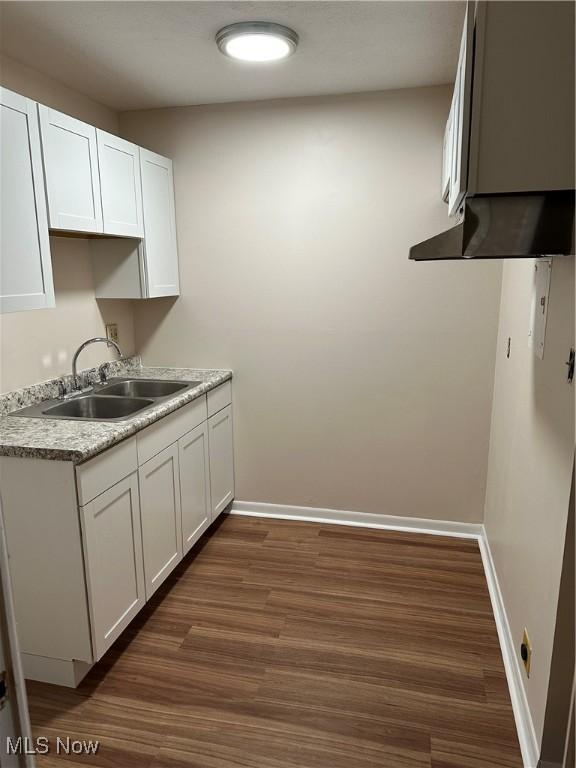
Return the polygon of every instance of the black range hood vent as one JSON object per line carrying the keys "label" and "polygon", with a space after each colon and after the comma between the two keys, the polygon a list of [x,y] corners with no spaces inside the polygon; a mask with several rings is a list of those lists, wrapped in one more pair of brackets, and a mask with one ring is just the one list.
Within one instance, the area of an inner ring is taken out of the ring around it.
{"label": "black range hood vent", "polygon": [[466,198],[462,222],[454,227],[410,248],[410,259],[417,261],[466,259],[523,258],[533,258],[545,255],[574,255],[574,226],[575,192],[570,190],[539,193],[483,195]]}

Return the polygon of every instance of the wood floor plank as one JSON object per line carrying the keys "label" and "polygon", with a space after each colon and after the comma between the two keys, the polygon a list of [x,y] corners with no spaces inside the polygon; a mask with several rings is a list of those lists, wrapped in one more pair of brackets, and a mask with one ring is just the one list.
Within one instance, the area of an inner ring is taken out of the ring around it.
{"label": "wood floor plank", "polygon": [[[401,727],[409,724],[413,727],[433,734],[437,731],[449,732],[455,742],[465,742],[479,732],[485,734],[486,741],[492,744],[516,745],[515,725],[507,719],[508,708],[488,706],[483,702],[470,701],[463,697],[457,698],[438,697],[428,692],[423,693],[379,684],[340,678],[333,674],[324,676],[313,674],[283,670],[275,670],[268,674],[259,694],[260,700],[266,703],[285,703],[309,712],[321,712],[325,716],[348,716],[369,721],[374,724]],[[518,755],[518,768],[522,765]]]}
{"label": "wood floor plank", "polygon": [[504,744],[475,736],[471,736],[464,741],[445,736],[433,738],[432,743],[431,762],[432,768],[517,768],[523,764],[518,761],[518,751]]}
{"label": "wood floor plank", "polygon": [[522,764],[489,595],[476,542],[459,538],[224,515],[168,579],[76,691],[37,683],[28,685],[34,734],[100,740],[100,753],[91,757],[38,756],[39,768],[88,765],[104,768],[426,768],[521,768]]}

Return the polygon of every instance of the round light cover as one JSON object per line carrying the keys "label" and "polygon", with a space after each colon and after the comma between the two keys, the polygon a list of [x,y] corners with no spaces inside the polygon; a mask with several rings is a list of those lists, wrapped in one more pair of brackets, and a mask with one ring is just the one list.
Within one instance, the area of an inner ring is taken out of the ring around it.
{"label": "round light cover", "polygon": [[298,43],[298,34],[286,26],[270,22],[240,22],[223,27],[216,35],[216,42],[221,52],[232,58],[250,62],[270,62],[285,58],[293,53]]}

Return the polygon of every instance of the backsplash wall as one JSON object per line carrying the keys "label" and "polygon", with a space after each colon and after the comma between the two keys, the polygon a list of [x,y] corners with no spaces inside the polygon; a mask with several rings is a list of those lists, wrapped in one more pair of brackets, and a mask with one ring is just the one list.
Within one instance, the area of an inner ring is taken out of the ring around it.
{"label": "backsplash wall", "polygon": [[[135,350],[133,312],[132,302],[127,301],[95,300],[89,246],[89,240],[80,238],[50,237],[56,299],[56,307],[52,309],[0,314],[0,392],[6,392],[70,372],[73,351],[87,338],[105,334],[105,322],[118,323],[120,344],[125,354],[133,354]],[[2,55],[0,59],[0,84],[10,89],[111,132],[118,133],[118,118],[116,113],[52,79]],[[83,368],[92,366],[106,359],[114,359],[115,353],[101,345],[95,345],[83,353],[78,365]]]}

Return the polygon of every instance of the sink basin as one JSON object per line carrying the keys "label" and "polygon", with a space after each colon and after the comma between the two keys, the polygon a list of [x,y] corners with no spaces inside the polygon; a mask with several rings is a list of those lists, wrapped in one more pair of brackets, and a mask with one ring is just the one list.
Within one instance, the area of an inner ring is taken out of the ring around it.
{"label": "sink basin", "polygon": [[104,397],[88,395],[78,397],[52,406],[42,411],[43,416],[51,418],[81,419],[90,420],[121,420],[151,405],[153,401],[149,399],[130,397]]}
{"label": "sink basin", "polygon": [[182,390],[196,386],[202,382],[176,381],[172,381],[148,379],[127,379],[120,381],[111,383],[98,390],[98,395],[107,396],[125,396],[135,398],[139,397],[156,399],[166,397],[174,394]]}
{"label": "sink basin", "polygon": [[137,378],[119,378],[111,378],[106,385],[98,385],[86,393],[73,396],[69,399],[47,401],[12,412],[11,416],[54,419],[64,419],[102,421],[121,421],[162,400],[200,385],[202,381],[184,381]]}

